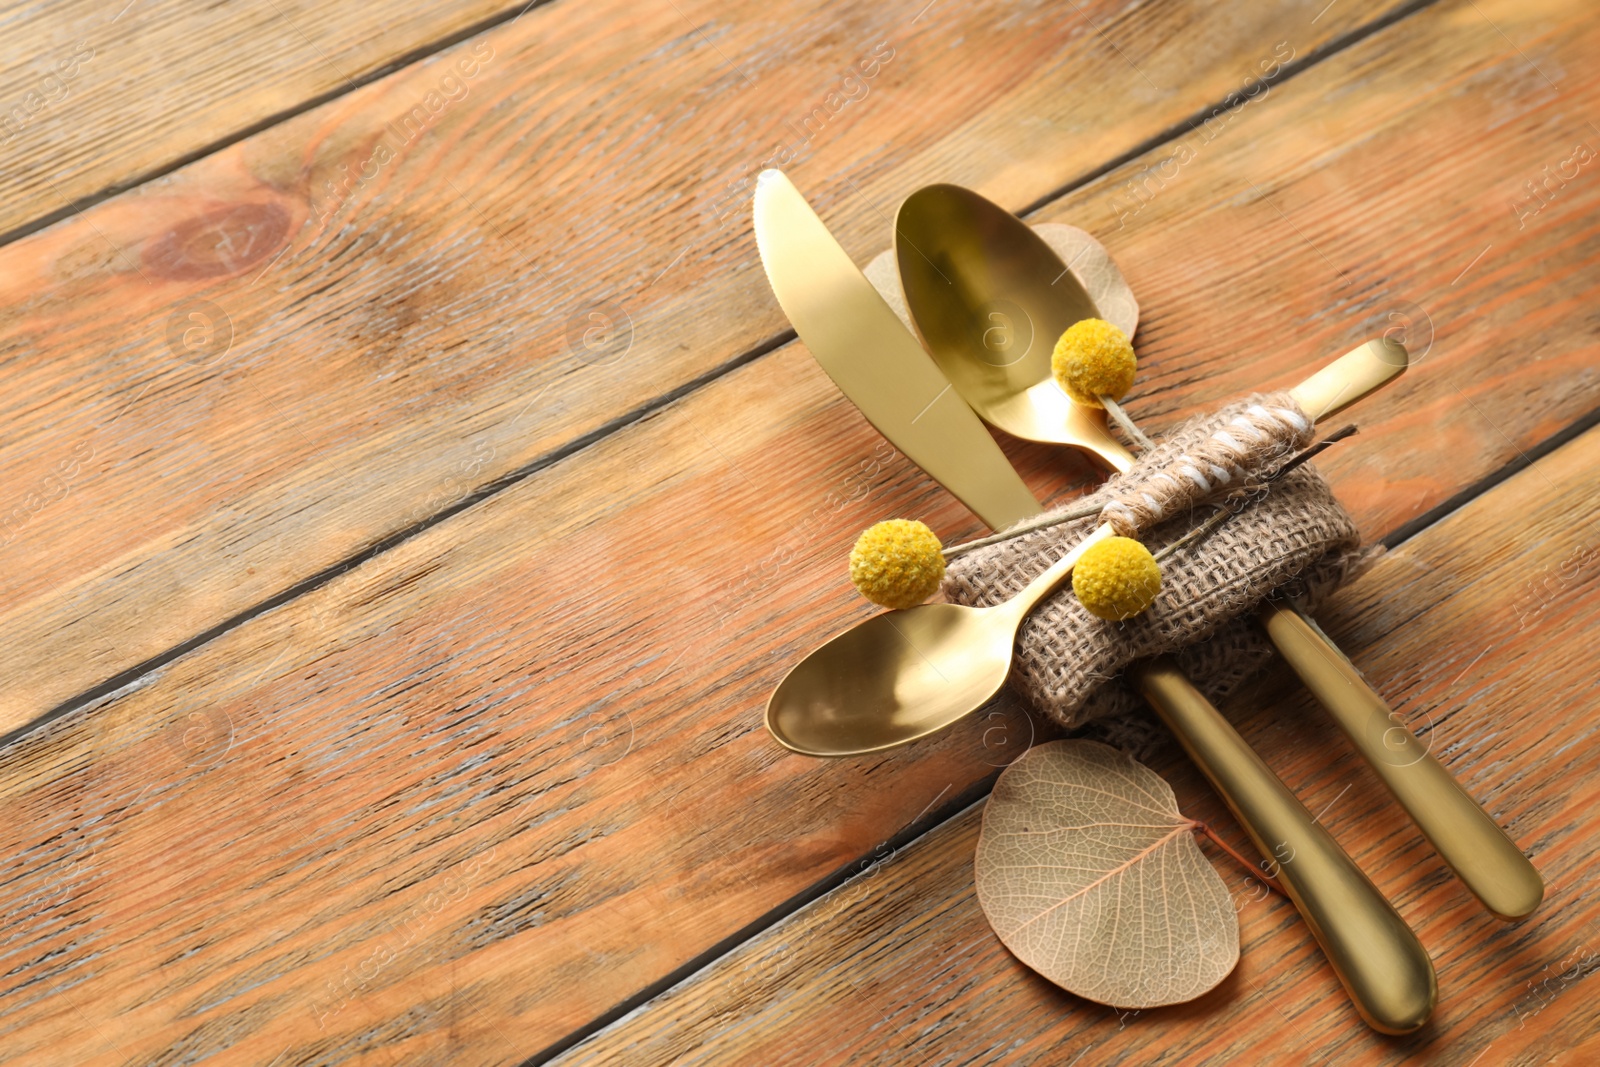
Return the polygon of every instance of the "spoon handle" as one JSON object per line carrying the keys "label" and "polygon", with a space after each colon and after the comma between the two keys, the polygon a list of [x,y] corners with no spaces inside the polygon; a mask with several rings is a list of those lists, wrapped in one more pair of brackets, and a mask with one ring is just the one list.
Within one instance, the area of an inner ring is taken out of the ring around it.
{"label": "spoon handle", "polygon": [[1311,620],[1293,607],[1267,602],[1260,614],[1261,622],[1281,654],[1408,813],[1446,863],[1492,914],[1503,920],[1517,920],[1529,914],[1541,903],[1544,887],[1540,875],[1519,848],[1402,723],[1344,655]]}
{"label": "spoon handle", "polygon": [[1008,601],[988,610],[1008,612],[1013,618],[1015,625],[1019,625],[1043,599],[1051,595],[1068,579],[1076,563],[1090,547],[1114,535],[1114,531],[1109,524],[1101,524]]}
{"label": "spoon handle", "polygon": [[1263,855],[1279,860],[1277,878],[1307,923],[1362,1017],[1375,1029],[1388,1034],[1411,1033],[1426,1024],[1437,999],[1437,979],[1429,957],[1411,929],[1352,860],[1168,657],[1160,657],[1130,667],[1128,677],[1163,719],[1230,808]]}

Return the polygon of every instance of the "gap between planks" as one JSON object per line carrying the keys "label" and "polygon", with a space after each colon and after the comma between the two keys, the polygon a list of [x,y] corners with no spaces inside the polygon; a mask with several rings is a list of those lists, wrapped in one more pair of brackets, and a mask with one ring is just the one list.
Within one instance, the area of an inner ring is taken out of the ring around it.
{"label": "gap between planks", "polygon": [[[0,737],[0,749],[58,719],[118,695],[170,663],[234,629],[311,592],[485,500],[623,430],[797,339],[791,328],[778,333],[713,368],[474,490],[456,503],[384,537],[267,598],[65,700]],[[0,236],[1,246],[136,186],[162,176],[365,85],[378,80],[472,36],[515,20],[531,8],[549,6],[555,0],[531,0],[519,9],[510,9],[407,53],[380,68],[347,81],[344,89],[327,92],[188,154],[163,167],[97,193]],[[1073,178],[1018,211],[1019,218],[1031,216],[1129,162],[1191,132],[1212,116],[1242,108],[1244,99],[1229,103],[1232,93],[1105,162]],[[1439,2],[1435,0],[1412,0],[1288,63],[1266,84],[1277,86],[1373,35]],[[1422,518],[1440,515],[1482,491],[1475,485]],[[1510,470],[1491,477],[1509,477]]]}
{"label": "gap between planks", "polygon": [[[1154,150],[1189,133],[1199,131],[1205,122],[1220,114],[1227,114],[1241,109],[1248,100],[1235,93],[1236,103],[1230,104],[1227,97],[1217,104],[1205,106],[1117,156],[1043,195],[1016,212],[1021,219],[1042,211],[1054,202]],[[1260,79],[1268,91],[1369,37],[1435,4],[1441,0],[1413,0],[1311,50],[1307,55],[1284,64],[1275,75]]]}
{"label": "gap between planks", "polygon": [[848,863],[699,954],[650,985],[644,987],[594,1019],[521,1062],[520,1067],[541,1067],[588,1038],[646,1007],[658,997],[686,981],[805,908],[883,861],[876,851],[887,848],[889,858],[985,802],[1001,772],[997,770],[967,788],[953,800],[936,808],[932,804],[905,828],[876,847],[870,855]]}

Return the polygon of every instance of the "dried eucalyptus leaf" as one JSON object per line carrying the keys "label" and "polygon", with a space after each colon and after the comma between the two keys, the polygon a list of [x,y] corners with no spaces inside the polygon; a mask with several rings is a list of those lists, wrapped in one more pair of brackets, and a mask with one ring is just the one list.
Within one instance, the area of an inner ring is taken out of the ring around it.
{"label": "dried eucalyptus leaf", "polygon": [[1239,953],[1237,914],[1226,887],[1193,838],[1197,823],[1180,814],[1171,788],[1157,774],[1112,747],[1091,741],[1067,740],[1038,745],[1004,770],[987,804],[975,858],[977,896],[985,915],[1002,942],[1023,962],[1059,986],[1082,997],[1119,1008],[1149,1008],[1192,1000],[1216,986],[1236,965]]}
{"label": "dried eucalyptus leaf", "polygon": [[915,336],[916,332],[912,325],[907,304],[900,281],[894,249],[890,248],[883,251],[873,258],[863,270],[864,275],[888,304],[908,330]]}
{"label": "dried eucalyptus leaf", "polygon": [[1130,287],[1106,248],[1088,232],[1069,225],[1046,223],[1034,226],[1035,231],[1056,253],[1084,288],[1103,319],[1121,328],[1130,339],[1135,335],[1139,318],[1139,307]]}

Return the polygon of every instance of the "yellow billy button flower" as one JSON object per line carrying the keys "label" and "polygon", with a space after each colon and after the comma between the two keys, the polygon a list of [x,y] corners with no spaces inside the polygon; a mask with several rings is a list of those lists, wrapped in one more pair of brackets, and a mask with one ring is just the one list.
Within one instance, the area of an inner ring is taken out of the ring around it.
{"label": "yellow billy button flower", "polygon": [[946,572],[941,542],[928,526],[919,521],[895,519],[877,523],[861,533],[850,555],[850,574],[852,582],[861,594],[874,603],[893,609],[910,608],[923,602],[937,590]]}
{"label": "yellow billy button flower", "polygon": [[1119,327],[1100,319],[1085,319],[1076,323],[1063,332],[1053,351],[1052,368],[1055,379],[1074,402],[1102,408],[1101,395],[1119,402],[1132,386],[1136,372],[1136,357],[1128,337]]}
{"label": "yellow billy button flower", "polygon": [[1115,536],[1095,544],[1086,551],[1074,567],[1072,575],[1073,591],[1086,609],[1097,617],[1111,621],[1121,621],[1141,614],[1153,603],[1162,586],[1159,565],[1147,548],[1137,540]]}

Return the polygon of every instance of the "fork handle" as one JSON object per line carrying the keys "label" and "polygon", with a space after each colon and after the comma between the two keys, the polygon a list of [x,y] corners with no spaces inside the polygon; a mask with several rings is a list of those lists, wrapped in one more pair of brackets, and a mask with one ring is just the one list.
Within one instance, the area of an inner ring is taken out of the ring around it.
{"label": "fork handle", "polygon": [[1437,1000],[1437,980],[1430,958],[1410,928],[1339,845],[1167,656],[1130,666],[1129,677],[1202,770],[1264,856],[1281,858],[1277,879],[1300,912],[1362,1017],[1374,1028],[1388,1034],[1409,1034],[1426,1024]]}
{"label": "fork handle", "polygon": [[1412,733],[1315,622],[1293,607],[1268,601],[1258,615],[1273,644],[1408,813],[1438,853],[1490,913],[1505,921],[1528,916],[1542,900],[1544,885],[1535,867],[1503,830]]}

